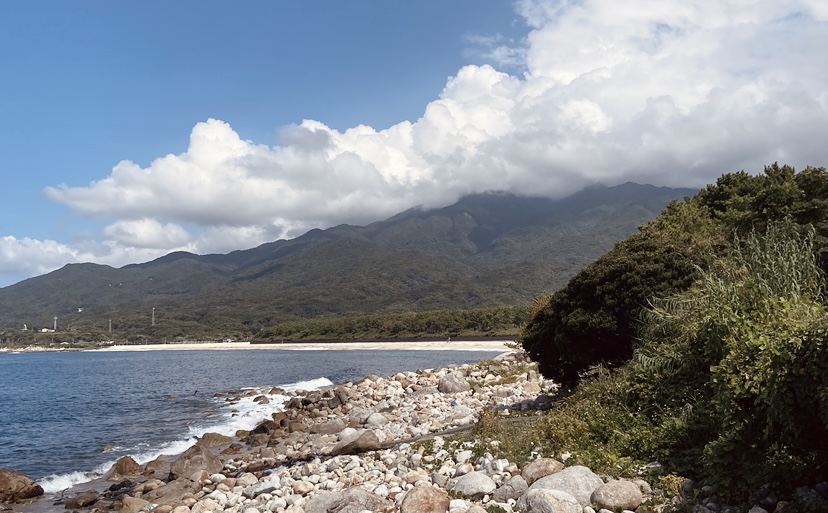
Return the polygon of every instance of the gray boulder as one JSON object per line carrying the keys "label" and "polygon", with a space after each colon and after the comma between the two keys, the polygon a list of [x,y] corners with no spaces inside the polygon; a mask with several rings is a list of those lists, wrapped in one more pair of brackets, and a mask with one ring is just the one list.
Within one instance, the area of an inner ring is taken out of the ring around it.
{"label": "gray boulder", "polygon": [[208,475],[220,472],[223,468],[223,464],[219,458],[214,455],[207,449],[199,445],[194,445],[181,454],[172,464],[170,470],[170,474],[173,479],[182,478],[188,478],[195,473],[204,470]]}
{"label": "gray boulder", "polygon": [[428,485],[417,486],[406,493],[404,498],[400,507],[400,513],[445,513],[449,510],[450,500],[449,496],[444,490]]}
{"label": "gray boulder", "polygon": [[366,430],[354,439],[347,439],[334,446],[330,455],[357,454],[381,449],[382,444],[374,431],[370,430]]}
{"label": "gray boulder", "polygon": [[575,497],[561,490],[549,489],[531,489],[517,502],[517,509],[522,512],[529,513],[582,513],[583,507]]}
{"label": "gray boulder", "polygon": [[457,481],[452,490],[464,497],[479,499],[485,495],[494,492],[497,486],[495,482],[488,476],[481,472],[475,471],[461,476]]}
{"label": "gray boulder", "polygon": [[312,426],[311,425],[310,432],[315,433],[326,435],[340,433],[346,426],[344,421],[339,418],[334,418]]}
{"label": "gray boulder", "polygon": [[450,394],[464,392],[470,390],[471,388],[469,384],[464,377],[456,373],[451,373],[444,376],[439,380],[438,387],[438,391],[446,394]]}
{"label": "gray boulder", "polygon": [[353,487],[339,491],[315,494],[303,507],[305,513],[360,513],[367,510],[377,513],[391,512],[395,510],[394,504],[359,487]]}
{"label": "gray boulder", "polygon": [[604,484],[602,479],[595,474],[588,468],[584,466],[572,466],[561,471],[542,478],[536,481],[529,487],[529,491],[537,489],[547,489],[564,491],[572,496],[583,506],[589,506],[592,494],[596,489]]}
{"label": "gray boulder", "polygon": [[636,510],[643,500],[643,495],[638,485],[630,481],[618,480],[614,480],[600,486],[591,494],[591,502],[602,508],[610,510]]}
{"label": "gray boulder", "polygon": [[559,472],[565,468],[564,464],[552,458],[539,458],[527,464],[522,471],[522,475],[526,481],[530,485],[540,478]]}
{"label": "gray boulder", "polygon": [[381,427],[385,425],[390,421],[382,413],[376,412],[370,415],[365,421],[365,426],[373,428],[377,428]]}
{"label": "gray boulder", "polygon": [[518,475],[511,478],[507,481],[495,491],[492,497],[494,501],[504,503],[511,499],[517,500],[527,491],[528,485],[526,481],[522,476]]}
{"label": "gray boulder", "polygon": [[183,478],[179,478],[156,488],[143,494],[142,498],[160,505],[170,504],[174,505],[180,503],[186,496],[190,496],[196,492],[201,487],[196,483],[189,479]]}
{"label": "gray boulder", "polygon": [[92,505],[98,501],[99,497],[99,493],[94,490],[89,490],[75,495],[65,500],[65,509],[73,509],[84,508]]}

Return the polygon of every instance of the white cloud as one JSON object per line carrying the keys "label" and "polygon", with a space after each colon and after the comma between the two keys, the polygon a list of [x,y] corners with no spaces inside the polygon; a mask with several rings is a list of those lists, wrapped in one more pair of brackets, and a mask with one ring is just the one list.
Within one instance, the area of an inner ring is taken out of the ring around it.
{"label": "white cloud", "polygon": [[173,249],[182,247],[192,242],[192,236],[182,227],[171,222],[164,225],[153,219],[146,218],[134,221],[118,221],[104,228],[104,235],[109,239],[119,244],[139,248]]}
{"label": "white cloud", "polygon": [[[137,250],[164,249],[184,245],[198,252],[223,251],[299,234],[309,228],[374,221],[418,204],[436,206],[448,204],[464,194],[489,190],[507,190],[522,194],[561,196],[594,182],[613,184],[628,180],[678,186],[702,186],[728,170],[757,171],[775,159],[798,166],[826,164],[828,132],[828,62],[822,49],[828,46],[828,8],[823,0],[780,2],[773,0],[673,0],[618,3],[612,0],[553,1],[522,0],[516,9],[532,29],[522,46],[495,36],[472,41],[493,52],[503,47],[501,59],[489,54],[490,61],[525,70],[520,74],[501,71],[489,65],[463,67],[448,82],[440,97],[424,107],[423,117],[379,131],[362,125],[340,132],[311,119],[282,129],[280,146],[266,146],[243,140],[227,123],[212,119],[194,126],[187,151],[157,159],[145,168],[128,161],[120,162],[108,176],[84,186],[47,187],[46,196],[83,215],[107,220],[111,254],[132,262]],[[66,248],[43,249],[59,260]]]}

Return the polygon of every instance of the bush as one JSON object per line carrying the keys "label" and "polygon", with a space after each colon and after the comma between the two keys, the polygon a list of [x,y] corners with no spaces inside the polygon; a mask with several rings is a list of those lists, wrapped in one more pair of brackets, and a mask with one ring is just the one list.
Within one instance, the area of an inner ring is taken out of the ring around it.
{"label": "bush", "polygon": [[537,308],[522,332],[521,344],[533,360],[537,361],[543,375],[567,384],[577,381],[579,374],[592,366],[600,363],[612,367],[626,362],[632,355],[633,341],[638,328],[639,313],[651,297],[668,295],[689,286],[693,279],[692,269],[695,259],[688,246],[677,242],[664,230],[654,228],[645,230],[616,245],[612,250],[574,277],[565,288],[552,295],[542,308]]}
{"label": "bush", "polygon": [[625,403],[645,417],[652,427],[649,448],[679,473],[705,480],[721,496],[742,501],[764,482],[773,483],[777,493],[790,494],[794,487],[824,479],[828,457],[828,320],[822,294],[824,279],[815,258],[814,229],[804,230],[791,221],[770,224],[762,237],[752,234],[738,244],[730,257],[717,260],[709,269],[700,272],[700,279],[693,288],[649,308],[640,346],[622,374],[625,392],[614,395],[610,403]]}

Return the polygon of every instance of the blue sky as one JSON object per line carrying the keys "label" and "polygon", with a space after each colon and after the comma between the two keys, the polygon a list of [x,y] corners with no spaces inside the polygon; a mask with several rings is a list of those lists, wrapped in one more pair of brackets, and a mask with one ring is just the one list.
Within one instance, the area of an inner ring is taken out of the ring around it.
{"label": "blue sky", "polygon": [[591,183],[617,184],[627,180],[677,186],[702,186],[724,172],[744,169],[755,172],[774,160],[800,166],[828,163],[828,57],[828,8],[823,0],[758,0],[633,2],[524,0],[425,2],[91,2],[5,2],[0,5],[0,162],[5,200],[0,203],[0,287],[53,270],[71,262],[91,261],[116,266],[152,259],[172,251],[225,252],[337,224],[371,222],[416,205],[443,206],[469,193],[504,189],[520,194],[563,196]]}

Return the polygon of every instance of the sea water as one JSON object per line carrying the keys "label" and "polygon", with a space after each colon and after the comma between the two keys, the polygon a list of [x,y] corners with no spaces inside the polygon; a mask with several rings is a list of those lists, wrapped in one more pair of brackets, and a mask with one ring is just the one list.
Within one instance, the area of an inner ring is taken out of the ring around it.
{"label": "sea water", "polygon": [[118,458],[129,455],[142,464],[162,454],[182,453],[207,431],[232,435],[239,429],[250,429],[281,408],[286,396],[270,396],[270,405],[257,404],[250,397],[231,403],[219,393],[250,388],[280,387],[286,390],[310,390],[358,379],[369,374],[388,376],[399,372],[481,361],[497,353],[481,351],[344,350],[289,351],[279,350],[169,350],[140,352],[89,352],[0,353],[0,467],[18,470],[37,480],[48,494],[102,475]]}

